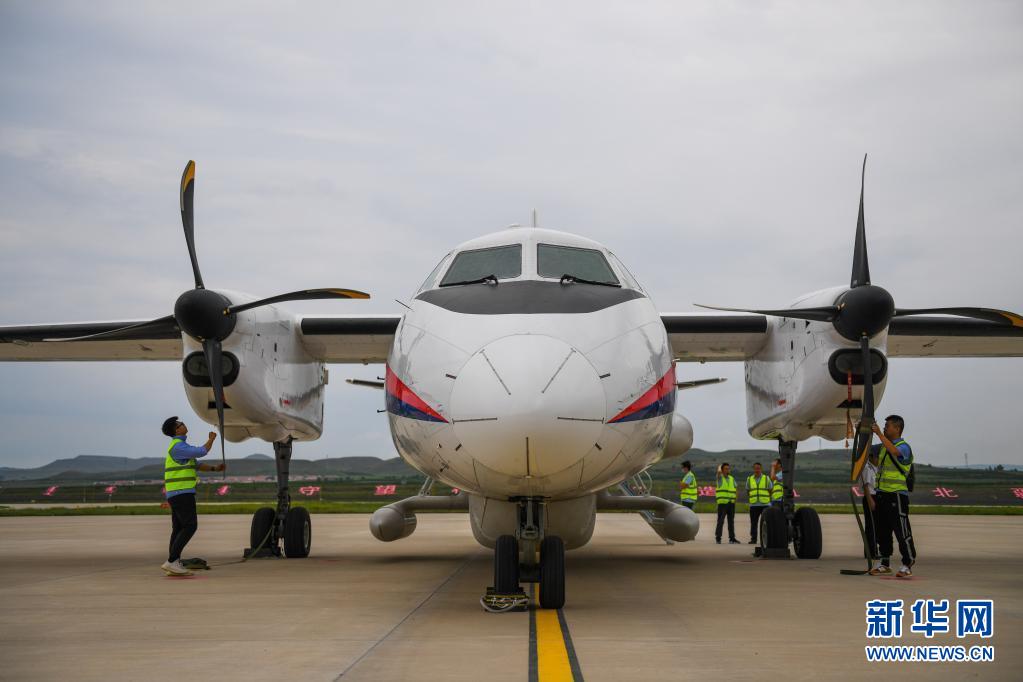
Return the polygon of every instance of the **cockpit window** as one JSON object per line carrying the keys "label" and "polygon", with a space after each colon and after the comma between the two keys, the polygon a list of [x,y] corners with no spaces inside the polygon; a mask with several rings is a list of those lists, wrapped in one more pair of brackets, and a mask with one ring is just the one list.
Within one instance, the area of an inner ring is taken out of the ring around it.
{"label": "cockpit window", "polygon": [[607,254],[613,265],[617,268],[623,279],[625,287],[633,289],[645,293],[645,291],[636,279],[615,254],[609,251]]}
{"label": "cockpit window", "polygon": [[434,284],[439,276],[443,267],[448,261],[450,253],[444,256],[427,277],[417,291],[417,295],[428,289],[433,288]]}
{"label": "cockpit window", "polygon": [[567,274],[576,278],[614,285],[618,285],[619,281],[602,253],[598,250],[543,244],[539,244],[537,254],[537,270],[540,277],[560,278]]}
{"label": "cockpit window", "polygon": [[454,259],[450,267],[440,283],[441,287],[454,285],[459,282],[473,282],[494,275],[498,280],[519,277],[522,271],[522,244],[509,245],[461,252]]}

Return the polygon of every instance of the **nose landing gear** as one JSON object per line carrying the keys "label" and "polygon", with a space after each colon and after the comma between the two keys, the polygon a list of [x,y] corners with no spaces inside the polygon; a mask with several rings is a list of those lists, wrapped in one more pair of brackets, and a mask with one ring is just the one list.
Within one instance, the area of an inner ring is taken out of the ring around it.
{"label": "nose landing gear", "polygon": [[514,535],[501,535],[496,541],[494,551],[494,584],[481,601],[485,609],[496,612],[528,608],[528,600],[519,582],[539,583],[539,605],[546,609],[561,609],[565,602],[565,552],[563,540],[559,536],[545,535],[543,518],[546,505],[543,500],[532,498],[519,499],[518,527]]}

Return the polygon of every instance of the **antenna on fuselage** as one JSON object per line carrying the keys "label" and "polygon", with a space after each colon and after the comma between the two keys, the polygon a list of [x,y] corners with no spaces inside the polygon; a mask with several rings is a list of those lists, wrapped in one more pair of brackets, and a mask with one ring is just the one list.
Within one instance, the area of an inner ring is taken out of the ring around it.
{"label": "antenna on fuselage", "polygon": [[532,209],[532,227],[537,229],[538,225],[538,214],[536,208]]}

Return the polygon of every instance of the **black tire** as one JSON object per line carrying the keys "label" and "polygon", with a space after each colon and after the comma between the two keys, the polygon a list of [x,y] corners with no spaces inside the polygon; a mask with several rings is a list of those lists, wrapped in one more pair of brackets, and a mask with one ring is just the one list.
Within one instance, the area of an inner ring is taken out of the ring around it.
{"label": "black tire", "polygon": [[564,544],[561,538],[557,536],[547,536],[540,544],[540,604],[543,609],[559,609],[563,607],[565,602],[565,555]]}
{"label": "black tire", "polygon": [[784,511],[778,507],[771,506],[765,509],[760,517],[758,530],[759,546],[763,549],[786,549],[788,545],[788,530]]}
{"label": "black tire", "polygon": [[257,510],[253,516],[250,528],[250,549],[255,550],[262,542],[264,548],[272,546],[273,538],[267,538],[267,533],[271,531],[276,518],[276,513],[273,508],[265,507]]}
{"label": "black tire", "polygon": [[517,539],[511,535],[502,535],[496,540],[494,552],[494,590],[499,594],[514,594],[520,592],[519,577],[519,552]]}
{"label": "black tire", "polygon": [[797,510],[794,517],[794,536],[793,543],[795,551],[797,557],[803,559],[819,559],[822,552],[822,531],[820,519],[815,509],[804,507]]}
{"label": "black tire", "polygon": [[311,519],[308,510],[303,507],[292,507],[288,512],[285,518],[284,529],[284,550],[287,558],[304,558],[309,555],[311,547]]}

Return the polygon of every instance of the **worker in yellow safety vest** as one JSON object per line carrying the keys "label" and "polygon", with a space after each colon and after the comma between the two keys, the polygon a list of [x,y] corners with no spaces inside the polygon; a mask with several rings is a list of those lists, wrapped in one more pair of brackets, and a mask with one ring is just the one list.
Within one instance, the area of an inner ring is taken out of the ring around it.
{"label": "worker in yellow safety vest", "polygon": [[772,464],[769,476],[771,483],[771,506],[781,507],[784,499],[784,491],[782,465],[780,459],[775,459]]}
{"label": "worker in yellow safety vest", "polygon": [[181,552],[197,530],[196,489],[198,471],[223,471],[225,464],[199,464],[196,460],[208,454],[216,438],[216,432],[209,432],[208,441],[202,446],[192,446],[187,443],[187,426],[175,416],[163,421],[162,432],[171,439],[166,452],[164,477],[166,498],[171,510],[172,524],[168,558],[161,567],[167,574],[172,576],[191,575],[191,571],[181,563]]}
{"label": "worker in yellow safety vest", "polygon": [[904,419],[898,415],[888,415],[883,430],[875,422],[872,429],[882,443],[878,461],[876,505],[877,509],[877,533],[878,549],[882,559],[871,569],[871,575],[883,574],[893,550],[892,533],[897,540],[901,556],[902,565],[896,575],[897,579],[912,577],[912,567],[916,561],[917,555],[909,518],[909,494],[911,486],[908,479],[912,478],[913,456],[912,449],[903,437]]}
{"label": "worker in yellow safety vest", "polygon": [[730,465],[722,462],[717,471],[715,496],[717,504],[717,519],[715,533],[716,543],[721,544],[723,525],[726,518],[728,522],[729,544],[740,544],[735,536],[734,525],[736,494],[736,486],[734,478],[730,472]]}
{"label": "worker in yellow safety vest", "polygon": [[680,500],[682,504],[690,509],[694,509],[698,496],[698,490],[696,478],[692,470],[692,466],[690,461],[687,460],[682,462],[683,477],[680,484]]}
{"label": "worker in yellow safety vest", "polygon": [[761,515],[770,503],[771,491],[771,483],[767,476],[763,474],[761,462],[755,462],[753,466],[754,473],[747,477],[746,488],[748,495],[750,523],[750,539],[749,544],[756,544],[759,520]]}

